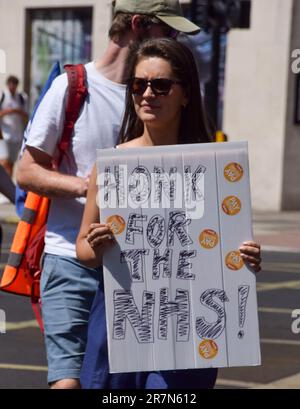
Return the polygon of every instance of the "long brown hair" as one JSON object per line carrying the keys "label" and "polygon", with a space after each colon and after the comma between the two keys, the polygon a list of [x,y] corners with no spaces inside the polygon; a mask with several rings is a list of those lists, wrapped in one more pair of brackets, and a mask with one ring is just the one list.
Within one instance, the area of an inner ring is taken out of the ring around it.
{"label": "long brown hair", "polygon": [[[190,50],[184,45],[172,39],[165,38],[147,40],[141,43],[135,43],[131,49],[127,60],[126,67],[128,66],[127,79],[134,77],[136,67],[140,60],[146,57],[158,57],[168,61],[177,79],[183,83],[186,90],[189,101],[187,105],[182,111],[178,143],[182,144],[189,143],[211,142],[212,139],[209,134],[207,125],[207,121],[203,106],[196,64],[193,56]],[[143,123],[136,114],[132,96],[127,86],[125,112],[119,135],[120,144],[136,138],[143,134],[144,127]]]}

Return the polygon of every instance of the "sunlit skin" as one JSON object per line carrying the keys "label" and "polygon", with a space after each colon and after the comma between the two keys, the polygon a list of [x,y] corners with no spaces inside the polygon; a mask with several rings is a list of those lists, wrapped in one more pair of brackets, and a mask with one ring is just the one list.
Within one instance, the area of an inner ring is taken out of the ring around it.
{"label": "sunlit skin", "polygon": [[19,85],[13,82],[9,82],[7,85],[7,87],[9,90],[12,96],[14,96],[16,94],[18,86]]}
{"label": "sunlit skin", "polygon": [[[144,124],[144,130],[141,136],[118,146],[118,148],[126,148],[170,144],[176,144],[178,141],[178,133],[180,122],[182,108],[188,101],[185,90],[180,84],[173,84],[169,94],[165,96],[155,96],[149,85],[142,96],[133,96],[134,105],[137,114]],[[97,187],[96,182],[96,167],[94,167],[88,192],[87,201],[81,226],[77,241],[77,254],[83,263],[91,267],[96,267],[102,264],[102,256],[106,249],[116,244],[113,232],[109,224],[99,223],[99,209],[96,204]],[[150,80],[156,78],[166,78],[174,80],[179,80],[174,75],[170,63],[163,59],[156,57],[148,57],[143,59],[137,64],[134,76]],[[252,241],[244,241],[239,249],[243,259],[254,272],[260,272],[261,254],[259,244]]]}
{"label": "sunlit skin", "polygon": [[[12,115],[16,114],[21,116],[24,120],[26,123],[28,119],[28,116],[26,112],[21,108],[6,108],[0,110],[0,119],[6,116]],[[2,165],[6,171],[9,176],[12,177],[13,173],[13,169],[14,163],[10,163],[12,162],[7,158],[5,158],[0,160],[0,165]],[[7,87],[12,96],[15,97],[15,96],[17,92],[18,84],[14,82],[10,81],[7,83]]]}
{"label": "sunlit skin", "polygon": [[[144,133],[136,142],[145,145],[153,145],[174,144],[178,142],[178,133],[181,116],[181,112],[184,106],[189,102],[185,90],[181,84],[173,84],[168,95],[156,96],[149,85],[142,96],[134,95],[133,98],[135,109],[138,116],[144,124]],[[143,59],[137,64],[135,72],[135,77],[141,78],[149,80],[157,78],[165,78],[173,80],[178,80],[174,74],[170,64],[167,60],[156,57],[149,57]]]}

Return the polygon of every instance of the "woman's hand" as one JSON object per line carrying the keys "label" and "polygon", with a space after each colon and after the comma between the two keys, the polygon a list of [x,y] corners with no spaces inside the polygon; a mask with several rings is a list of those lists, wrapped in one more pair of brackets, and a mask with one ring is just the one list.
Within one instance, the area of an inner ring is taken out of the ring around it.
{"label": "woman's hand", "polygon": [[94,251],[101,251],[108,247],[109,247],[115,244],[115,239],[113,234],[109,225],[100,223],[94,223],[89,226],[89,228],[88,233],[86,237],[86,239],[89,244]]}
{"label": "woman's hand", "polygon": [[251,269],[256,273],[258,273],[261,269],[261,251],[260,246],[259,244],[252,241],[245,241],[239,249],[240,252],[243,259],[246,264],[248,264]]}

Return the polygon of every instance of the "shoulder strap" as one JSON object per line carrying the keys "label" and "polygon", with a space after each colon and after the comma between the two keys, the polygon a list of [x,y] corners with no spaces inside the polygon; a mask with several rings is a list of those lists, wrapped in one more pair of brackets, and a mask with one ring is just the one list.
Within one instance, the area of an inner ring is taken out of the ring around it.
{"label": "shoulder strap", "polygon": [[2,109],[2,105],[4,101],[5,97],[5,93],[3,91],[1,96],[0,103],[0,109]]}
{"label": "shoulder strap", "polygon": [[60,151],[60,161],[64,153],[68,148],[73,130],[76,122],[79,116],[80,110],[83,104],[88,92],[86,84],[86,73],[84,65],[79,64],[77,65],[65,65],[65,69],[67,73],[68,79],[68,91],[66,105],[65,119],[63,131],[61,140],[58,147]]}
{"label": "shoulder strap", "polygon": [[21,106],[24,107],[25,103],[25,100],[23,95],[21,94],[23,93],[19,93],[19,98]]}

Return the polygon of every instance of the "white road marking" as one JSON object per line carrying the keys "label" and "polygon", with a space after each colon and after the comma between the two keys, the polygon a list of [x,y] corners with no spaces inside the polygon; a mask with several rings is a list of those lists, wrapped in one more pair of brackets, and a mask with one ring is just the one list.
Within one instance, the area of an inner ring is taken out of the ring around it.
{"label": "white road marking", "polygon": [[300,346],[300,341],[295,340],[277,339],[269,339],[263,338],[259,341],[262,343],[266,344],[283,345],[296,346]]}
{"label": "white road marking", "polygon": [[258,389],[300,389],[300,373],[296,374],[288,377],[282,378],[267,384],[258,386]]}
{"label": "white road marking", "polygon": [[291,315],[293,310],[294,309],[281,308],[277,308],[263,307],[259,307],[258,310],[259,312],[266,313],[282,314],[286,314]]}
{"label": "white road marking", "polygon": [[6,325],[6,330],[9,331],[24,329],[29,328],[37,328],[39,327],[37,321],[35,320],[27,320],[29,321],[13,322],[7,322]]}
{"label": "white road marking", "polygon": [[264,384],[252,382],[246,382],[237,380],[227,379],[221,378],[217,379],[216,385],[230,387],[234,388],[255,389],[300,389],[300,373]]}
{"label": "white road marking", "polygon": [[28,365],[15,364],[1,363],[0,364],[0,369],[6,369],[19,370],[34,371],[47,372],[48,370],[47,366]]}
{"label": "white road marking", "polygon": [[270,272],[274,272],[293,273],[300,273],[300,263],[290,263],[270,262],[262,262],[262,272],[266,271]]}
{"label": "white road marking", "polygon": [[216,382],[216,385],[232,387],[238,387],[242,388],[247,389],[253,388],[254,389],[262,386],[262,384],[251,382],[247,382],[236,380],[226,379],[222,378],[218,378]]}
{"label": "white road marking", "polygon": [[290,281],[286,281],[273,283],[263,282],[257,282],[257,290],[258,292],[262,292],[276,290],[283,289],[300,290],[300,280],[294,280]]}

